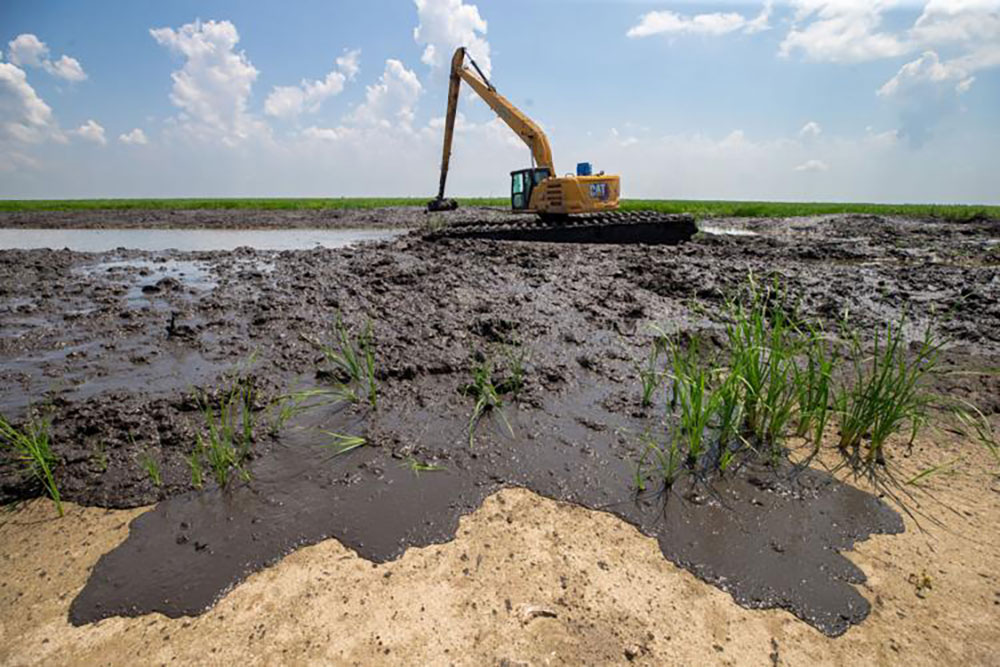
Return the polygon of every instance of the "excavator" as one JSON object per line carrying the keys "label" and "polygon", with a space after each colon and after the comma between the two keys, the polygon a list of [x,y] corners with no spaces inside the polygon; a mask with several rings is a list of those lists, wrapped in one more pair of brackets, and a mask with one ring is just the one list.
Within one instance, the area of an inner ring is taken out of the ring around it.
{"label": "excavator", "polygon": [[511,208],[514,213],[535,213],[536,221],[526,223],[522,216],[512,224],[480,225],[474,222],[452,223],[437,235],[454,237],[611,243],[658,243],[675,244],[689,239],[697,230],[692,216],[663,214],[655,211],[619,212],[620,176],[602,173],[592,174],[590,163],[578,163],[576,174],[557,176],[549,140],[538,125],[499,93],[464,47],[458,47],[452,57],[438,196],[426,204],[429,212],[451,211],[458,208],[458,202],[445,196],[460,89],[462,80],[514,131],[530,150],[532,166],[511,172]]}

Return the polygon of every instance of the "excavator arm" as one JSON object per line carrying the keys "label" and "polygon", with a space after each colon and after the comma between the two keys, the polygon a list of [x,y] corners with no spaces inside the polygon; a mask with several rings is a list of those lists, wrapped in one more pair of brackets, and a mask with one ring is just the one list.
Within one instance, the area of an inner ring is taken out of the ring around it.
{"label": "excavator arm", "polygon": [[550,174],[555,174],[551,150],[547,137],[538,125],[500,94],[495,89],[472,58],[468,56],[472,69],[466,66],[465,62],[467,55],[465,47],[459,47],[455,52],[452,59],[448,97],[448,101],[438,196],[428,204],[428,209],[433,211],[454,209],[458,206],[454,200],[444,200],[444,195],[450,160],[452,143],[461,83],[463,79],[524,142],[530,150],[536,167],[548,168]]}

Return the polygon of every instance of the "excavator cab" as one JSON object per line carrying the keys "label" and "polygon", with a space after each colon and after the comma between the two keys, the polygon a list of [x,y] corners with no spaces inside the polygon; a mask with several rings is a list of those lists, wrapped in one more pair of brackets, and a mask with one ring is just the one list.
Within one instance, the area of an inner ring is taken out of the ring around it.
{"label": "excavator cab", "polygon": [[511,198],[512,210],[521,210],[528,209],[531,201],[532,192],[537,185],[552,175],[548,168],[533,168],[519,170],[511,172],[512,181]]}

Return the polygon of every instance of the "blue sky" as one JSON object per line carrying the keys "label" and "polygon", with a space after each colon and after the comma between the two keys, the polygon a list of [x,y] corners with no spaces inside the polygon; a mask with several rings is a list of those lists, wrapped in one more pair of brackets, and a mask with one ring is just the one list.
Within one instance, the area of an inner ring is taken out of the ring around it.
{"label": "blue sky", "polygon": [[[4,2],[0,14],[0,198],[139,196],[431,196],[436,188],[448,55],[460,44],[468,45],[500,91],[538,121],[550,135],[558,171],[570,171],[579,160],[621,175],[624,195],[639,197],[1000,203],[996,166],[1000,140],[1000,0],[807,0],[729,3],[574,0],[392,0],[316,2]],[[463,95],[449,191],[458,196],[507,194],[510,170],[528,165],[528,152],[480,101]]]}

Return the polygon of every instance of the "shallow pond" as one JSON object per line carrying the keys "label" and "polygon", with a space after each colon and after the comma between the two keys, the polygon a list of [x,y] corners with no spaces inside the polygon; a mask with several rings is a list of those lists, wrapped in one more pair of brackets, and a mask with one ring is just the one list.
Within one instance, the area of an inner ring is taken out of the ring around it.
{"label": "shallow pond", "polygon": [[34,249],[38,248],[67,249],[83,252],[103,252],[120,248],[150,251],[176,250],[181,251],[224,251],[246,246],[261,250],[298,250],[318,247],[338,248],[366,241],[388,240],[403,234],[406,230],[364,229],[338,229],[250,230],[228,229],[221,230],[199,229],[0,229],[0,249]]}

